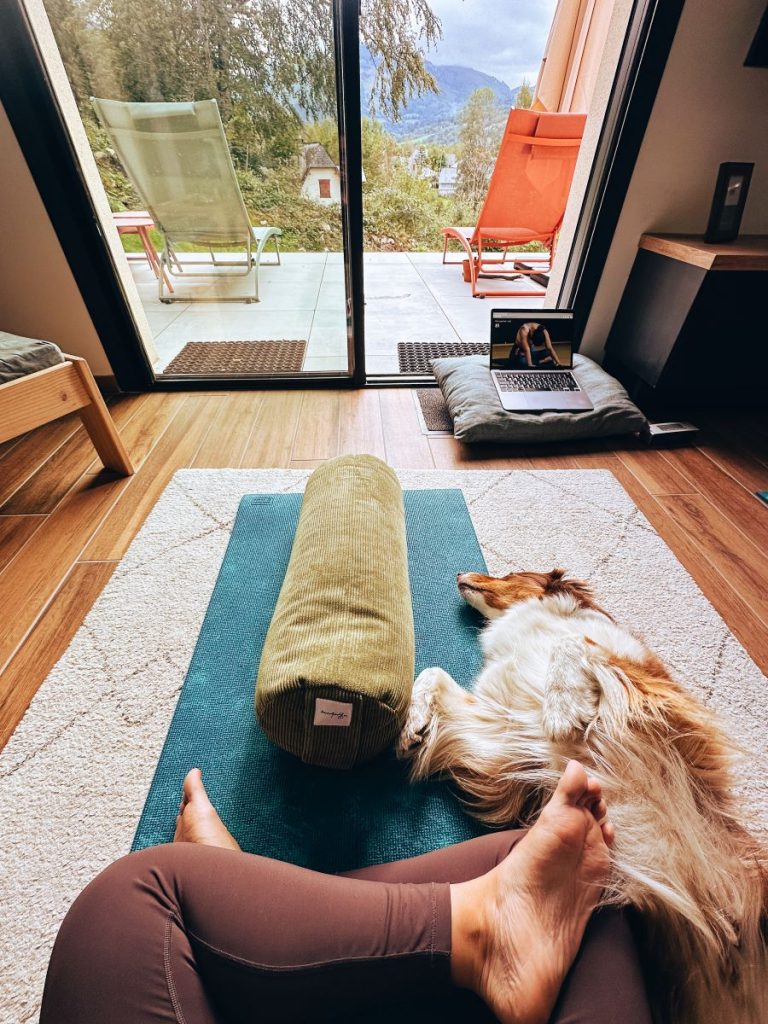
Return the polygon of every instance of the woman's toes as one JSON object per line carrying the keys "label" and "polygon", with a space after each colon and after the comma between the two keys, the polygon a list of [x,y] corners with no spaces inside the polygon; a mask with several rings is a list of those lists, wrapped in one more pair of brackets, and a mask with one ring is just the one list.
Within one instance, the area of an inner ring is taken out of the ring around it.
{"label": "woman's toes", "polygon": [[600,826],[605,844],[609,847],[613,845],[615,838],[615,832],[614,827],[609,820],[605,819]]}
{"label": "woman's toes", "polygon": [[[506,1024],[538,1024],[549,1019],[562,981],[577,953],[587,923],[610,876],[610,856],[607,848],[613,835],[599,785],[593,782],[579,762],[570,760],[549,803],[543,808],[540,818],[492,874],[496,884],[495,913],[489,917],[493,930],[484,958],[479,991],[498,1019]],[[604,818],[602,829],[598,826],[597,814]]]}
{"label": "woman's toes", "polygon": [[582,765],[576,760],[570,760],[558,783],[552,798],[552,803],[568,804],[576,807],[584,797],[588,788],[589,780],[586,772]]}
{"label": "woman's toes", "polygon": [[588,804],[588,808],[598,823],[601,824],[606,817],[608,812],[607,804],[604,799],[600,799],[593,803]]}
{"label": "woman's toes", "polygon": [[202,775],[199,769],[195,768],[188,773],[184,780],[182,801],[177,819],[175,841],[195,843],[205,845],[239,849],[237,842],[227,830],[210,800],[203,784]]}
{"label": "woman's toes", "polygon": [[586,790],[584,795],[584,799],[587,803],[596,801],[602,798],[602,786],[599,780],[595,777],[589,776],[587,782]]}
{"label": "woman's toes", "polygon": [[207,800],[207,794],[202,779],[202,774],[200,768],[193,768],[187,774],[183,783],[183,802],[188,802],[194,799],[203,797]]}

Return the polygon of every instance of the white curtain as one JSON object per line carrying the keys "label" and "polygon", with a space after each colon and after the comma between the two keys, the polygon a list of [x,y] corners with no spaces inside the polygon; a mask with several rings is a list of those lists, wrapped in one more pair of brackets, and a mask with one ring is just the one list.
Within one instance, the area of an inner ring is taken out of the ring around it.
{"label": "white curtain", "polygon": [[551,112],[588,112],[606,40],[615,0],[559,0],[536,85],[532,109]]}

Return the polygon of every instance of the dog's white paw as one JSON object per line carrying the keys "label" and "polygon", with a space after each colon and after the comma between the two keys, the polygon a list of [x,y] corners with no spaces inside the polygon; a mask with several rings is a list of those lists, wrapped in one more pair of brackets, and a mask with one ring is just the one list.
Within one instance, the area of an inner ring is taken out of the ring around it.
{"label": "dog's white paw", "polygon": [[404,727],[397,741],[396,750],[398,757],[405,758],[421,743],[433,714],[433,698],[445,672],[438,667],[431,667],[422,671],[414,682],[410,706]]}
{"label": "dog's white paw", "polygon": [[545,737],[552,742],[569,742],[581,740],[587,727],[597,714],[599,693],[596,682],[585,657],[585,646],[583,641],[570,636],[554,647],[548,667],[542,711],[542,724]]}
{"label": "dog's white paw", "polygon": [[544,734],[548,740],[555,743],[576,741],[582,738],[587,724],[574,714],[574,708],[561,696],[557,698],[550,697],[545,703],[542,716],[542,723]]}

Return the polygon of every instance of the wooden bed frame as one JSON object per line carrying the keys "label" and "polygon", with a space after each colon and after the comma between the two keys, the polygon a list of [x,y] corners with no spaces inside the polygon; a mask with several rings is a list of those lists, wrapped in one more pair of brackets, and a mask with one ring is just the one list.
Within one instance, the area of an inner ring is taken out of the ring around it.
{"label": "wooden bed frame", "polygon": [[122,475],[133,475],[134,468],[86,361],[78,356],[64,355],[65,362],[27,375],[0,385],[0,443],[10,439],[72,412],[77,412],[99,456],[106,467]]}

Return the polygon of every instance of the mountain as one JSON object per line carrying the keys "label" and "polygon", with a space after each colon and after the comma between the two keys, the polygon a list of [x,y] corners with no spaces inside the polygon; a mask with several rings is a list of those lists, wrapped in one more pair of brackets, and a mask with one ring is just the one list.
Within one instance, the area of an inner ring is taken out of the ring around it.
{"label": "mountain", "polygon": [[[497,96],[502,112],[502,120],[514,103],[519,88],[512,89],[504,82],[477,69],[455,65],[443,65],[425,62],[426,67],[436,80],[439,90],[437,94],[429,92],[411,100],[399,121],[393,122],[377,115],[390,133],[400,140],[409,139],[432,143],[451,144],[456,142],[458,137],[458,114],[473,91],[489,86]],[[367,114],[369,97],[375,74],[375,66],[368,49],[362,48],[360,53],[363,114]]]}

